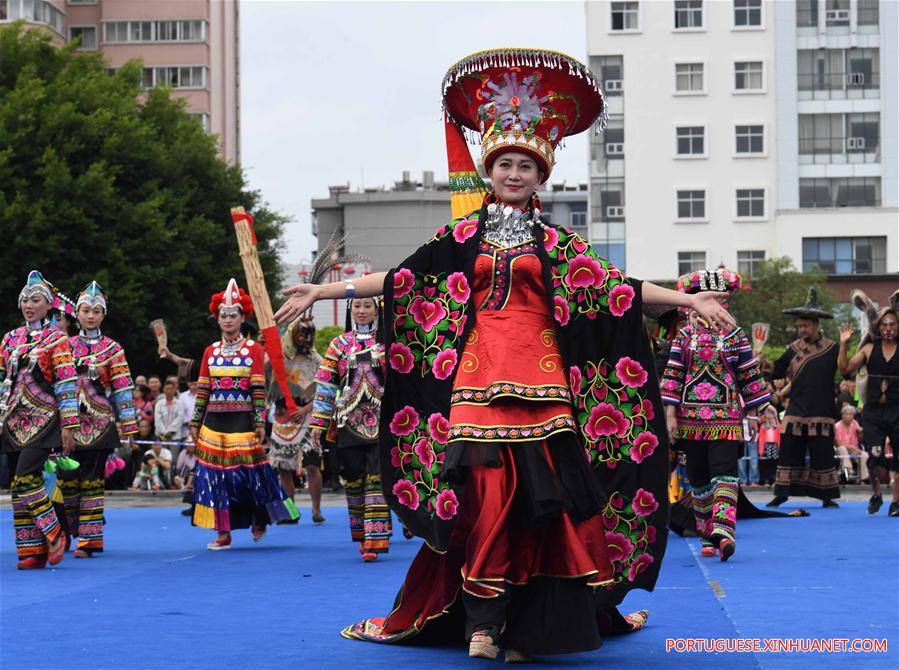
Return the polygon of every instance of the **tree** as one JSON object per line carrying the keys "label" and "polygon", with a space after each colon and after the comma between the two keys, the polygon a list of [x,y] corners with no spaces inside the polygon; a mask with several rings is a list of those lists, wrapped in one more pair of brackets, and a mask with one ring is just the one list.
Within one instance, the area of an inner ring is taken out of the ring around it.
{"label": "tree", "polygon": [[752,323],[762,322],[771,324],[768,345],[782,348],[795,338],[794,318],[783,314],[781,310],[802,305],[807,301],[809,288],[816,287],[818,292],[818,302],[821,308],[835,313],[834,320],[821,320],[822,328],[826,336],[838,341],[838,324],[853,319],[850,309],[843,306],[836,306],[832,291],[827,286],[825,273],[817,268],[803,272],[797,270],[788,256],[764,261],[751,278],[751,290],[738,292],[731,300],[731,308],[738,321],[748,333]]}
{"label": "tree", "polygon": [[45,33],[13,24],[0,27],[0,210],[0,227],[5,235],[0,251],[0,325],[5,331],[22,321],[14,301],[29,269],[37,268],[64,293],[72,295],[95,278],[109,295],[109,313],[103,329],[122,342],[135,371],[161,369],[148,323],[153,317],[167,320],[172,349],[195,356],[212,335],[207,319],[210,294],[223,289],[231,275],[246,286],[229,209],[240,204],[254,214],[261,263],[273,297],[280,285],[279,251],[284,217],[267,209],[259,192],[248,189],[241,169],[219,159],[215,141],[166,89],[140,90],[141,62],[131,62],[110,75],[101,55],[54,47]]}

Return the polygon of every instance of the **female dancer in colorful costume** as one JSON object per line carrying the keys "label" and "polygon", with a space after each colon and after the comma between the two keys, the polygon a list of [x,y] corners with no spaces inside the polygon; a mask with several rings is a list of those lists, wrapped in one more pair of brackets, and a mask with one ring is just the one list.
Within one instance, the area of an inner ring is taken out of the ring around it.
{"label": "female dancer in colorful costume", "polygon": [[[312,519],[314,523],[324,523],[320,508],[322,488],[321,461],[321,448],[313,445],[309,435],[313,395],[316,387],[316,376],[323,359],[313,347],[316,330],[311,316],[303,316],[290,324],[282,337],[282,349],[284,353],[284,366],[291,395],[299,409],[294,415],[288,412],[280,385],[276,383],[269,384],[268,403],[275,408],[268,459],[273,469],[278,473],[281,484],[290,500],[294,497],[294,474],[300,465],[305,468],[312,505]],[[266,378],[271,378],[268,364]]]}
{"label": "female dancer in colorful costume", "polygon": [[[747,336],[739,326],[723,329],[713,328],[693,312],[688,324],[681,329],[672,344],[668,363],[661,384],[662,397],[667,409],[669,435],[687,455],[686,469],[692,489],[693,509],[697,530],[702,539],[704,556],[713,556],[717,549],[723,562],[735,552],[735,531],[739,490],[737,467],[743,440],[743,414],[748,415],[751,434],[758,433],[758,411],[768,405],[770,395]],[[738,273],[721,268],[693,272],[678,278],[677,290],[690,294],[712,291],[734,292],[743,286]]]}
{"label": "female dancer in colorful costume", "polygon": [[[531,654],[590,650],[600,646],[600,622],[631,587],[653,587],[666,542],[668,454],[661,403],[641,314],[642,301],[694,307],[713,322],[731,319],[716,301],[722,294],[686,295],[627,278],[574,233],[542,221],[535,189],[550,176],[555,147],[563,137],[589,129],[604,110],[604,101],[593,74],[578,61],[551,51],[501,49],[475,54],[452,67],[443,82],[453,204],[464,211],[394,271],[364,277],[351,286],[292,287],[278,316],[287,320],[315,300],[350,293],[373,295],[383,288],[389,367],[382,409],[380,441],[384,493],[407,527],[425,540],[388,617],[362,621],[342,631],[347,638],[394,643],[446,622],[461,639],[463,622],[471,656],[494,658],[503,642],[508,662],[527,661]],[[485,198],[460,127],[482,133],[482,158],[494,188]]]}
{"label": "female dancer in colorful costume", "polygon": [[386,365],[384,345],[377,336],[378,329],[375,323],[380,311],[376,300],[362,298],[348,301],[347,332],[334,338],[330,344],[318,373],[312,420],[312,442],[319,450],[322,437],[335,422],[338,459],[346,492],[352,541],[359,543],[363,561],[374,562],[379,554],[389,552],[389,539],[392,534],[391,516],[382,491],[378,446],[380,411]]}
{"label": "female dancer in colorful costume", "polygon": [[105,469],[107,458],[120,444],[117,422],[121,424],[122,434],[127,436],[138,433],[132,394],[134,386],[124,350],[116,341],[101,333],[100,328],[107,311],[107,297],[97,282],[92,280],[80,293],[76,302],[76,316],[80,325],[79,335],[69,338],[77,374],[77,394],[81,423],[74,433],[76,458],[79,463],[78,470],[59,471],[57,479],[58,493],[61,498],[64,524],[69,535],[78,537],[75,558],[88,558],[103,551],[103,541]]}
{"label": "female dancer in colorful costume", "polygon": [[194,525],[217,530],[217,538],[206,546],[211,550],[230,549],[232,529],[252,527],[252,539],[257,542],[262,539],[269,523],[296,519],[299,515],[292,499],[287,498],[265,456],[262,444],[265,439],[265,399],[264,350],[260,344],[243,336],[241,330],[245,318],[253,314],[252,299],[231,278],[226,289],[212,297],[209,311],[218,318],[223,338],[206,348],[202,357],[195,411],[190,431],[197,446],[197,461],[194,486]]}
{"label": "female dancer in colorful costume", "polygon": [[66,542],[56,513],[44,487],[43,466],[52,449],[60,445],[67,456],[75,445],[74,431],[79,422],[76,395],[76,375],[70,344],[65,334],[50,323],[46,316],[56,300],[54,288],[36,271],[31,271],[18,299],[26,324],[6,333],[0,343],[0,447],[5,452],[17,453],[18,458],[11,486],[14,527],[19,569],[35,569],[59,563],[63,558]]}

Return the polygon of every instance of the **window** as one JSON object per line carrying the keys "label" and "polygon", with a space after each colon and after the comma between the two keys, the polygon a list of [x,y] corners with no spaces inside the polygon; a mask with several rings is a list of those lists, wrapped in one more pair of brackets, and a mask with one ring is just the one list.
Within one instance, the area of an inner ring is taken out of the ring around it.
{"label": "window", "polygon": [[622,159],[624,156],[624,134],[623,121],[619,118],[611,121],[602,134],[604,154],[608,158]]}
{"label": "window", "polygon": [[179,89],[194,88],[192,89],[205,88],[207,68],[203,66],[174,66],[170,67],[158,67],[144,68],[142,76],[142,87],[151,88],[155,86],[166,86]]}
{"label": "window", "polygon": [[89,26],[77,27],[73,26],[69,28],[69,39],[72,40],[80,39],[80,43],[79,50],[97,50],[97,28],[94,26]]}
{"label": "window", "polygon": [[855,177],[853,178],[803,178],[799,180],[800,208],[873,207],[881,206],[881,179],[877,177]]}
{"label": "window", "polygon": [[677,253],[678,265],[678,275],[682,275],[696,271],[706,269],[706,253],[703,251],[685,251]]}
{"label": "window", "polygon": [[763,218],[765,215],[765,189],[736,189],[736,212],[737,218]]}
{"label": "window", "polygon": [[705,190],[677,190],[677,218],[685,220],[690,219],[705,219]]}
{"label": "window", "polygon": [[676,152],[678,156],[692,155],[697,156],[701,156],[705,155],[705,128],[702,126],[680,126],[676,128]]}
{"label": "window", "polygon": [[[192,112],[188,114],[191,118],[193,118],[200,122],[205,132],[208,133],[209,131],[209,114],[205,112]],[[545,216],[546,212],[545,211],[540,213]]]}
{"label": "window", "polygon": [[622,96],[623,84],[623,56],[599,56],[590,58],[591,71],[599,75],[603,92],[608,97]]}
{"label": "window", "polygon": [[[865,92],[879,89],[879,48],[853,48],[851,49],[818,49],[798,50],[797,58],[798,88],[800,92],[800,99],[854,98],[865,97]],[[826,92],[823,96],[819,92]]]}
{"label": "window", "polygon": [[67,0],[67,4],[72,5],[92,5],[97,4],[97,0]]}
{"label": "window", "polygon": [[817,266],[829,274],[866,274],[886,272],[886,237],[838,237],[834,238],[803,238],[803,272]]}
{"label": "window", "polygon": [[639,27],[638,22],[639,2],[611,2],[611,31],[636,31]]}
{"label": "window", "polygon": [[799,114],[799,145],[800,163],[809,164],[854,163],[876,162],[880,160],[879,152],[880,116],[877,112],[847,114]]}
{"label": "window", "polygon": [[702,17],[703,4],[702,0],[675,0],[674,7],[675,12],[674,19],[675,29],[689,29],[702,28],[703,24],[703,15]]}
{"label": "window", "polygon": [[207,22],[203,20],[177,20],[175,21],[117,21],[104,23],[104,42],[110,43],[129,42],[202,42],[206,40],[206,30]]}
{"label": "window", "polygon": [[763,62],[759,61],[737,61],[734,65],[734,87],[736,91],[762,91],[764,86],[763,69]]}
{"label": "window", "polygon": [[879,0],[857,0],[857,22],[859,26],[866,25],[871,25],[875,26],[879,25]]}
{"label": "window", "polygon": [[677,92],[704,92],[704,63],[679,63],[675,65],[676,84],[675,88]]}
{"label": "window", "polygon": [[752,277],[756,272],[763,261],[765,260],[766,254],[764,250],[747,250],[737,252],[737,272],[744,277]]}
{"label": "window", "polygon": [[571,228],[577,230],[575,231],[586,229],[587,225],[587,203],[571,203],[569,207],[570,211],[569,223]]}
{"label": "window", "polygon": [[817,28],[818,24],[818,0],[797,0],[796,4],[797,14],[797,27],[813,27]]}
{"label": "window", "polygon": [[826,4],[825,21],[827,27],[836,27],[849,26],[850,18],[850,0],[827,0]]}
{"label": "window", "polygon": [[734,27],[740,28],[749,27],[760,27],[762,24],[762,4],[761,0],[733,0],[734,18]]}
{"label": "window", "polygon": [[741,155],[764,154],[764,125],[736,125],[735,130],[736,154]]}
{"label": "window", "polygon": [[623,222],[625,218],[625,207],[624,184],[623,178],[601,178],[593,180],[591,203],[592,210],[591,215],[591,222]]}
{"label": "window", "polygon": [[60,35],[64,35],[65,25],[65,14],[46,0],[1,0],[0,5],[0,20],[8,20],[12,21],[22,19],[26,21],[45,24]]}

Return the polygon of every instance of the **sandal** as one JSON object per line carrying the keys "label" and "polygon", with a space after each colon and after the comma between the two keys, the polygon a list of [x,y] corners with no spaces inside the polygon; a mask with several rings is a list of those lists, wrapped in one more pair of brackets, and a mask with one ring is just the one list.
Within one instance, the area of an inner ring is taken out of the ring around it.
{"label": "sandal", "polygon": [[325,522],[325,518],[323,516],[320,512],[313,512],[312,516],[312,520],[314,524],[322,524]]}
{"label": "sandal", "polygon": [[471,637],[469,641],[469,657],[492,660],[496,658],[500,650],[499,645],[495,644],[491,636],[483,631],[476,631]]}
{"label": "sandal", "polygon": [[217,538],[212,542],[206,545],[208,550],[217,551],[230,549],[231,545],[231,539],[230,532],[222,538]]}

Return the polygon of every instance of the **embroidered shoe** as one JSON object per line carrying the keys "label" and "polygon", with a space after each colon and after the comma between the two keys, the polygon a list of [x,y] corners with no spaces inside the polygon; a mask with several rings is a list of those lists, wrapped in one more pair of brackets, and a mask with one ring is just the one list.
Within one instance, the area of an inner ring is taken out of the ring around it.
{"label": "embroidered shoe", "polygon": [[872,495],[869,501],[867,509],[867,513],[870,515],[876,515],[882,507],[883,503],[883,499],[881,495]]}
{"label": "embroidered shoe", "polygon": [[217,538],[212,542],[206,545],[208,550],[217,551],[225,550],[230,549],[231,545],[231,537],[229,533],[223,538]]}
{"label": "embroidered shoe", "polygon": [[56,565],[62,561],[66,550],[66,545],[64,537],[64,534],[60,533],[57,537],[57,539],[55,543],[49,545],[49,548],[47,560],[50,565]]}
{"label": "embroidered shoe", "polygon": [[263,539],[266,534],[267,530],[266,526],[261,526],[257,527],[253,527],[251,531],[251,536],[254,542],[258,543]]}
{"label": "embroidered shoe", "polygon": [[17,562],[17,569],[22,570],[26,570],[43,569],[46,565],[46,559],[44,558],[29,557]]}
{"label": "embroidered shoe", "polygon": [[477,631],[471,637],[469,643],[469,657],[492,660],[496,658],[500,649],[498,645],[494,643],[492,637],[483,631]]}
{"label": "embroidered shoe", "polygon": [[701,557],[713,557],[717,554],[717,549],[715,546],[708,545],[701,547]]}
{"label": "embroidered shoe", "polygon": [[92,558],[93,554],[92,550],[88,549],[76,549],[73,553],[74,558]]}
{"label": "embroidered shoe", "polygon": [[719,544],[720,558],[721,562],[725,562],[735,553],[735,543],[732,539],[724,538]]}
{"label": "embroidered shoe", "polygon": [[378,557],[376,553],[372,552],[362,552],[362,558],[364,562],[376,562]]}

